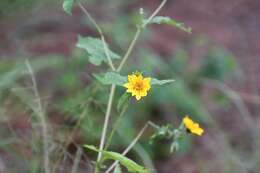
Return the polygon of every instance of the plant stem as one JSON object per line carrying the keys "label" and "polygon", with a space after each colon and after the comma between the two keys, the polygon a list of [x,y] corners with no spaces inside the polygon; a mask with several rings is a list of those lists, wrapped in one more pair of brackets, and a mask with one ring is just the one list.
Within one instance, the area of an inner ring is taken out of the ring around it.
{"label": "plant stem", "polygon": [[135,34],[134,38],[131,43],[127,51],[119,65],[116,71],[119,72],[120,72],[129,56],[133,49],[139,36],[140,36],[141,30],[141,28],[138,28]]}
{"label": "plant stem", "polygon": [[45,115],[41,101],[41,99],[38,90],[37,83],[35,77],[34,72],[29,61],[30,60],[26,60],[26,62],[25,62],[28,69],[29,73],[31,77],[33,88],[34,95],[35,95],[38,108],[37,109],[38,111],[34,113],[38,114],[42,128],[43,147],[44,157],[44,167],[45,173],[50,173],[50,168],[49,153],[49,149],[48,134],[47,125],[45,117]]}
{"label": "plant stem", "polygon": [[134,38],[131,43],[127,51],[116,71],[119,72],[121,71],[125,63],[129,57],[129,56],[133,49],[139,36],[140,36],[142,29],[146,27],[146,26],[159,12],[165,4],[167,1],[168,0],[163,0],[161,3],[155,10],[147,20],[141,27],[138,27],[135,35]]}
{"label": "plant stem", "polygon": [[115,90],[116,85],[115,87],[114,83],[111,87],[109,97],[108,103],[106,111],[104,124],[103,127],[101,139],[99,149],[100,153],[99,151],[97,159],[97,164],[95,170],[95,172],[99,172],[98,163],[101,159],[102,157],[102,153],[101,151],[103,150],[105,142],[107,130],[110,116],[112,106]]}
{"label": "plant stem", "polygon": [[[157,124],[156,126],[153,125],[155,124],[149,121],[145,124],[145,125],[140,131],[138,134],[130,144],[123,152],[122,155],[125,156],[134,146],[138,141],[148,127],[149,125],[154,128],[157,128]],[[119,162],[120,161],[115,161],[106,171],[105,173],[108,173],[113,170],[113,169]]]}
{"label": "plant stem", "polygon": [[119,115],[119,116],[116,121],[111,132],[109,136],[104,150],[108,150],[107,149],[109,146],[113,138],[114,134],[116,131],[116,130],[120,123],[123,116],[126,111],[128,106],[124,106],[124,107],[120,114]]}
{"label": "plant stem", "polygon": [[166,3],[167,1],[168,0],[163,0],[161,3],[151,15],[147,20],[142,26],[143,28],[156,16]]}
{"label": "plant stem", "polygon": [[114,66],[108,50],[108,47],[101,29],[97,23],[88,12],[84,6],[79,2],[78,4],[80,8],[89,19],[95,27],[100,35],[102,43],[103,43],[104,50],[110,67],[114,72],[116,70]]}

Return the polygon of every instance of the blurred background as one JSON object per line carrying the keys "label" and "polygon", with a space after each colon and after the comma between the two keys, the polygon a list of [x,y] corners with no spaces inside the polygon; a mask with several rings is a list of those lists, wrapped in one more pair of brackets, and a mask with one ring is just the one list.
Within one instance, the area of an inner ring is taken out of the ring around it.
{"label": "blurred background", "polygon": [[[179,151],[172,154],[169,153],[168,140],[161,141],[151,144],[148,140],[152,132],[148,131],[128,156],[159,173],[260,173],[260,81],[258,75],[260,71],[260,61],[258,55],[260,51],[260,2],[256,0],[201,0],[197,1],[181,0],[170,0],[159,14],[169,16],[193,28],[191,35],[169,26],[150,26],[141,36],[122,74],[125,75],[132,71],[138,70],[158,78],[173,78],[177,81],[172,84],[152,89],[148,96],[138,103],[133,100],[113,140],[111,150],[122,152],[146,122],[150,120],[160,125],[171,124],[176,128],[186,114],[198,121],[205,130],[205,134],[201,137],[188,136],[184,138]],[[92,168],[90,158],[95,158],[95,154],[82,149],[83,144],[98,145],[108,96],[109,87],[102,85],[93,78],[92,72],[102,72],[105,66],[98,68],[89,63],[86,53],[75,47],[78,35],[98,37],[98,33],[76,5],[73,9],[73,16],[67,16],[62,9],[62,1],[44,0],[0,0],[0,148],[0,173],[14,173],[43,172],[41,126],[39,117],[34,111],[40,99],[42,104],[49,136],[49,148],[53,172],[71,172],[72,166],[75,172],[91,172]],[[84,0],[84,5],[101,26],[111,48],[120,55],[124,54],[135,32],[135,26],[141,6],[148,15],[160,4],[161,0]],[[32,78],[36,79],[39,95],[34,95]],[[118,87],[116,99],[124,93],[124,89]],[[28,61],[34,73],[28,73]],[[117,111],[113,110],[112,125]]]}

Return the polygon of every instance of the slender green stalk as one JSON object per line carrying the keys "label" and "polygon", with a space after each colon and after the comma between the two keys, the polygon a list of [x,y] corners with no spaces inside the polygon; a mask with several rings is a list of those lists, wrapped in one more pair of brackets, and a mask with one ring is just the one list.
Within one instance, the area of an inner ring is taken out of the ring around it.
{"label": "slender green stalk", "polygon": [[89,19],[93,24],[97,30],[100,35],[103,45],[106,56],[110,67],[114,72],[116,70],[114,66],[111,58],[109,53],[107,44],[105,40],[105,38],[101,29],[97,23],[88,12],[84,6],[79,2],[78,4],[80,8]]}
{"label": "slender green stalk", "polygon": [[44,153],[43,157],[44,161],[44,167],[45,173],[50,173],[50,169],[49,152],[49,140],[47,127],[47,123],[45,118],[45,114],[43,108],[40,96],[38,90],[37,83],[35,77],[34,72],[29,61],[30,60],[26,60],[26,62],[25,62],[28,69],[29,73],[31,77],[33,87],[34,94],[36,98],[37,106],[38,106],[37,109],[39,111],[35,112],[38,114],[42,128],[43,149],[43,153]]}
{"label": "slender green stalk", "polygon": [[161,3],[155,10],[144,24],[140,27],[138,27],[133,40],[132,41],[128,49],[116,71],[119,72],[121,71],[124,65],[129,57],[129,56],[131,53],[135,45],[137,40],[141,33],[142,29],[146,27],[146,26],[159,12],[165,4],[167,1],[168,0],[163,0]]}
{"label": "slender green stalk", "polygon": [[141,28],[138,28],[135,34],[134,38],[131,43],[128,49],[121,62],[116,71],[119,72],[120,72],[127,60],[135,45],[137,40],[140,35],[141,31]]}
{"label": "slender green stalk", "polygon": [[[101,139],[99,149],[99,151],[101,151],[105,148],[104,147],[106,136],[107,130],[110,117],[112,105],[115,91],[116,86],[113,84],[111,87],[109,97],[108,103],[106,111],[104,124],[103,127]],[[98,155],[97,160],[97,164],[95,170],[95,172],[99,172],[98,163],[101,160],[102,156],[102,152],[99,152]]]}
{"label": "slender green stalk", "polygon": [[144,27],[156,16],[166,3],[167,1],[168,0],[163,0],[161,3],[151,15],[147,20],[142,26],[143,27]]}
{"label": "slender green stalk", "polygon": [[126,111],[128,107],[129,106],[125,106],[119,115],[119,116],[116,121],[110,134],[110,136],[109,136],[104,150],[108,150],[107,149],[109,146],[112,140],[117,128],[118,128],[119,125],[122,119],[122,118]]}

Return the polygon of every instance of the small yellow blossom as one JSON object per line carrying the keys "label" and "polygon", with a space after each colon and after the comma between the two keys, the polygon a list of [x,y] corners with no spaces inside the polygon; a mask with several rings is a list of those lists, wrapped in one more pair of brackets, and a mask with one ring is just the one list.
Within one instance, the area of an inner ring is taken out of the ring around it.
{"label": "small yellow blossom", "polygon": [[205,131],[201,128],[200,127],[198,123],[192,122],[194,121],[187,116],[186,115],[184,119],[183,117],[183,123],[186,128],[188,132],[201,136],[204,132]]}
{"label": "small yellow blossom", "polygon": [[151,79],[150,77],[144,78],[141,73],[137,72],[133,74],[132,75],[128,75],[128,83],[126,83],[125,82],[124,87],[128,89],[127,90],[126,92],[130,93],[138,100],[140,100],[142,96],[143,97],[146,96],[148,91],[150,90],[151,86]]}

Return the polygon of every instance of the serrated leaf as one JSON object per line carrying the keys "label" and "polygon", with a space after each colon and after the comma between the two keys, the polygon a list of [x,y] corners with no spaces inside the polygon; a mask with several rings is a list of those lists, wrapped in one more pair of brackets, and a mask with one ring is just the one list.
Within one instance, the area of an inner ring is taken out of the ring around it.
{"label": "serrated leaf", "polygon": [[106,85],[114,84],[117,85],[123,86],[123,84],[127,82],[127,78],[123,76],[120,75],[120,74],[113,72],[106,72],[108,73],[97,74],[93,74],[94,77],[103,84]]}
{"label": "serrated leaf", "polygon": [[152,78],[151,83],[151,85],[162,85],[174,82],[176,80],[171,79],[163,80],[159,80],[155,78]]}
{"label": "serrated leaf", "polygon": [[[78,38],[78,40],[76,46],[83,49],[88,53],[89,57],[89,61],[93,64],[99,66],[97,65],[101,65],[102,62],[107,62],[107,58],[105,52],[104,46],[102,40],[98,39],[99,38],[87,37],[83,37],[79,35]],[[116,54],[110,50],[108,48],[108,52],[109,54],[111,59],[120,59],[120,56]]]}
{"label": "serrated leaf", "polygon": [[73,6],[74,0],[64,0],[63,5],[63,9],[67,14],[71,15],[72,14],[71,10],[72,12],[72,8]]}
{"label": "serrated leaf", "polygon": [[[114,72],[106,72],[108,73],[94,74],[93,74],[96,79],[99,80],[102,84],[107,85],[115,84],[116,85],[123,86],[127,81],[127,77]],[[159,80],[155,78],[152,78],[151,83],[151,85],[162,85],[170,83],[176,81],[172,79],[163,80]]]}
{"label": "serrated leaf", "polygon": [[122,172],[121,168],[119,164],[117,164],[116,168],[115,168],[113,173],[122,173]]}
{"label": "serrated leaf", "polygon": [[192,31],[192,29],[191,28],[184,25],[184,23],[182,23],[170,18],[171,17],[161,16],[156,16],[148,23],[147,22],[149,21],[145,20],[143,22],[144,24],[165,24],[177,27],[179,29],[184,31],[188,33],[191,33]]}
{"label": "serrated leaf", "polygon": [[[131,172],[136,173],[134,172],[141,173],[149,173],[149,171],[145,168],[142,166],[141,166],[132,160],[121,154],[116,152],[108,151],[101,151],[103,156],[103,159],[106,160],[110,159],[113,160],[117,161],[122,165],[127,168],[128,171]],[[83,146],[89,149],[94,151],[99,152],[100,150],[95,147],[96,146],[89,145],[85,145]]]}
{"label": "serrated leaf", "polygon": [[120,112],[123,108],[125,105],[126,107],[129,102],[131,98],[131,95],[128,93],[124,93],[120,98],[117,105],[117,110]]}

